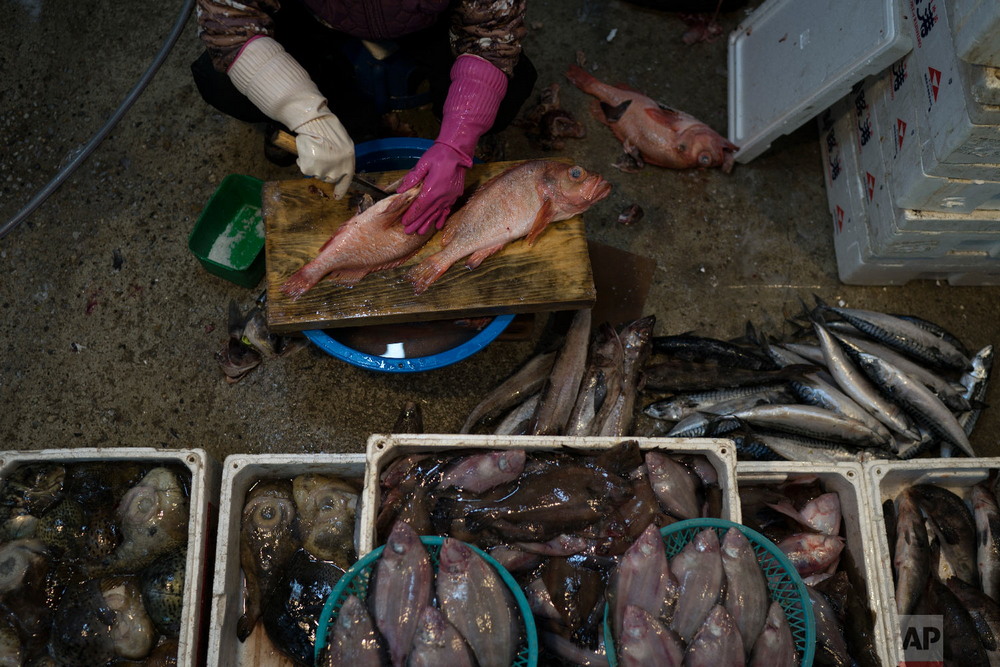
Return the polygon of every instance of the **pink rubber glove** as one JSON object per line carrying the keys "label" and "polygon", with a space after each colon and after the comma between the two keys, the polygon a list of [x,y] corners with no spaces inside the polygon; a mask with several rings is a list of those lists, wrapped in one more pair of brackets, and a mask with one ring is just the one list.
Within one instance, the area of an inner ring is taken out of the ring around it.
{"label": "pink rubber glove", "polygon": [[405,232],[424,234],[434,226],[440,230],[451,211],[452,207],[464,190],[466,169],[472,166],[475,147],[480,137],[493,125],[501,101],[506,93],[507,77],[501,70],[485,60],[471,55],[458,56],[450,72],[452,82],[444,105],[441,131],[437,139],[400,183],[397,192],[403,192],[423,181],[422,192],[405,213],[402,222]]}

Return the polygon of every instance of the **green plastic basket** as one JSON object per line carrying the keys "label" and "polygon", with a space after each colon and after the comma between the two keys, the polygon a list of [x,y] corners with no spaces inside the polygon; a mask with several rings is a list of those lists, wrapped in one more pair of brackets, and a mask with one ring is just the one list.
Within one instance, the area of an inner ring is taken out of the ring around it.
{"label": "green plastic basket", "polygon": [[[319,664],[321,654],[327,642],[329,627],[335,623],[341,606],[349,595],[354,595],[362,600],[366,600],[369,586],[376,564],[384,549],[384,545],[376,548],[357,561],[340,579],[328,597],[320,617],[316,635],[315,652],[315,662]],[[537,633],[530,607],[527,600],[520,587],[508,571],[493,558],[475,546],[465,543],[497,571],[515,599],[523,624],[522,642],[512,667],[535,667],[538,662],[538,644]],[[444,538],[439,536],[422,536],[420,539],[429,553],[435,574],[439,566],[439,554]]]}
{"label": "green plastic basket", "polygon": [[235,174],[229,174],[222,181],[203,210],[189,236],[188,247],[208,272],[244,287],[253,288],[259,283],[265,273],[265,261],[264,252],[265,238],[262,214],[262,180],[251,176]]}
{"label": "green plastic basket", "polygon": [[[809,594],[801,577],[783,552],[769,539],[745,525],[721,519],[701,518],[676,522],[660,530],[668,559],[679,553],[698,533],[707,528],[714,528],[721,541],[729,528],[736,527],[745,535],[753,548],[765,576],[772,600],[777,601],[783,608],[799,654],[801,667],[811,667],[814,659],[816,638],[815,619]],[[605,648],[610,666],[615,667],[617,663],[615,646],[606,606],[603,627]]]}

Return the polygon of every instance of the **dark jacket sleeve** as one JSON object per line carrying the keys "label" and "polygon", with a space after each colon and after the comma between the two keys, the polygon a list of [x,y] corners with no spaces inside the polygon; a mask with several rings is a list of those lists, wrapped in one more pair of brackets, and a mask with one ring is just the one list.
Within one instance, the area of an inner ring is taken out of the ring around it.
{"label": "dark jacket sleeve", "polygon": [[521,42],[527,31],[525,23],[526,0],[460,0],[453,16],[450,35],[452,49],[456,55],[470,54],[482,57],[510,76],[521,54]]}
{"label": "dark jacket sleeve", "polygon": [[196,10],[199,36],[206,48],[216,69],[222,72],[227,71],[242,47],[248,40],[257,35],[273,36],[273,15],[279,8],[278,0],[197,0]]}

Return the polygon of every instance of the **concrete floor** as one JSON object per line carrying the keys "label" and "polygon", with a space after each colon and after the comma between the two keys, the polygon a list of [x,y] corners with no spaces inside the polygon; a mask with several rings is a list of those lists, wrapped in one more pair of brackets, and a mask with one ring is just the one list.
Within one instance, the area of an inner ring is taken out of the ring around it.
{"label": "concrete floor", "polygon": [[[370,433],[389,431],[406,400],[420,403],[427,432],[455,432],[480,397],[528,358],[547,334],[543,316],[529,340],[497,343],[457,365],[421,374],[381,375],[341,363],[313,347],[293,357],[267,360],[238,384],[227,385],[214,357],[226,338],[226,311],[231,298],[247,307],[263,287],[244,289],[207,273],[187,248],[187,237],[209,196],[228,173],[250,174],[266,180],[298,178],[296,167],[278,168],[265,161],[259,131],[217,113],[200,99],[187,68],[201,51],[191,16],[183,35],[146,91],[90,159],[21,226],[0,242],[0,444],[5,449],[138,446],[205,449],[220,461],[234,453],[361,452]],[[732,171],[671,171],[653,167],[628,175],[611,167],[621,148],[611,134],[588,117],[589,98],[567,84],[562,74],[580,50],[602,78],[629,84],[726,132],[726,39],[688,46],[680,41],[685,28],[677,16],[614,0],[531,2],[526,52],[539,70],[539,90],[553,81],[563,84],[563,105],[588,124],[588,138],[568,141],[563,153],[613,182],[613,194],[584,215],[589,238],[657,260],[657,269],[645,311],[656,316],[656,334],[692,332],[719,337],[738,336],[748,320],[775,331],[814,294],[847,306],[916,314],[944,325],[973,348],[1000,341],[999,288],[952,287],[925,281],[893,288],[845,286],[838,281],[816,130],[812,123],[775,144],[768,153]],[[146,4],[141,17],[100,2],[46,4],[43,0],[0,0],[8,25],[0,45],[0,222],[8,220],[105,121],[145,69],[169,31],[181,3]],[[983,455],[998,454],[998,411],[987,407],[972,440]],[[520,128],[506,130],[507,160],[553,155],[531,145]],[[645,218],[628,228],[617,223],[618,212],[634,202],[645,208]],[[744,14],[739,11],[720,17],[727,32]]]}

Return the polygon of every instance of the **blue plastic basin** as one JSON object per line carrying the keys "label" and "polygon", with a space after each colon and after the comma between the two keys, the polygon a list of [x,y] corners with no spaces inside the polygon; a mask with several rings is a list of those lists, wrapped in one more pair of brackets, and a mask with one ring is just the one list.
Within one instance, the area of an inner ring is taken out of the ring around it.
{"label": "blue plastic basin", "polygon": [[[503,332],[513,319],[513,313],[494,317],[490,323],[462,343],[443,351],[425,356],[400,358],[366,353],[346,345],[336,338],[336,330],[308,330],[303,332],[308,339],[333,357],[362,368],[384,372],[415,372],[426,371],[450,365],[466,358],[484,348]],[[424,152],[433,142],[427,139],[415,138],[386,138],[357,144],[355,148],[356,170],[360,172],[378,172],[404,170],[413,167]]]}

